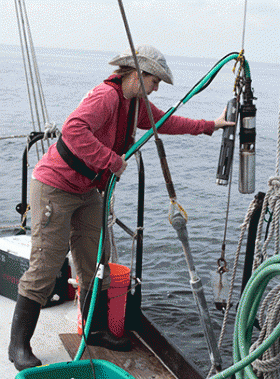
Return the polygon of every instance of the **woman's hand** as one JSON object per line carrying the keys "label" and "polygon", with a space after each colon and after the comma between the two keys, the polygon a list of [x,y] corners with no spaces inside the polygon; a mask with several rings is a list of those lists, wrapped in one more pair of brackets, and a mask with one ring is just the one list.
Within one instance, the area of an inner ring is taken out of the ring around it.
{"label": "woman's hand", "polygon": [[223,112],[214,122],[215,124],[214,131],[224,127],[225,126],[232,126],[236,124],[233,122],[227,121],[225,120],[226,114],[226,107]]}
{"label": "woman's hand", "polygon": [[125,155],[124,153],[121,157],[122,161],[122,167],[114,174],[118,177],[120,177],[125,170],[127,166],[128,163],[125,160]]}

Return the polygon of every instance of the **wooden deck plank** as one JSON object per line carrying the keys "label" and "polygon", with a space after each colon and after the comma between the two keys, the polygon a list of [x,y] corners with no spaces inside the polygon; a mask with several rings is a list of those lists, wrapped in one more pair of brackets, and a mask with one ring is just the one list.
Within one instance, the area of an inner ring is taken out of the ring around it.
{"label": "wooden deck plank", "polygon": [[[132,343],[132,350],[128,352],[119,352],[113,351],[97,346],[89,346],[90,354],[92,359],[103,359],[113,363],[122,368],[129,373],[136,379],[174,379],[176,377],[170,373],[167,369],[155,355],[139,340],[133,332],[129,332],[128,335]],[[79,347],[81,338],[78,334],[60,334],[60,337],[65,348],[73,360]],[[87,351],[85,351],[81,359],[91,359]]]}

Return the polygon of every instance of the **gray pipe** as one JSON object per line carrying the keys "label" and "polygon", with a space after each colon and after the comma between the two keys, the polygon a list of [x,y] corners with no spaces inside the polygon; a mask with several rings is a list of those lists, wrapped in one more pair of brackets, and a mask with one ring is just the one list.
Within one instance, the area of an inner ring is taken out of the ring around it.
{"label": "gray pipe", "polygon": [[192,256],[189,245],[188,236],[186,225],[186,222],[182,215],[178,213],[173,216],[172,220],[172,227],[176,230],[179,239],[182,243],[184,252],[188,267],[190,276],[190,282],[192,289],[193,294],[198,310],[201,324],[203,329],[209,352],[210,359],[212,363],[215,367],[218,372],[221,371],[222,360],[220,354],[211,321],[206,301],[202,284],[201,280],[196,272]]}

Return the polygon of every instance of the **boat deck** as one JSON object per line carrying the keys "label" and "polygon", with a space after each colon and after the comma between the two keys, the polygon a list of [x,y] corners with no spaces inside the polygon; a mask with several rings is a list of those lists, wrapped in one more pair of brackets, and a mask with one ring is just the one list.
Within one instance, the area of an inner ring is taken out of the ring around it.
{"label": "boat deck", "polygon": [[[118,352],[95,346],[89,346],[90,356],[86,349],[81,359],[102,359],[113,363],[122,368],[136,379],[172,379],[176,378],[164,365],[160,359],[150,350],[148,348],[136,332],[129,332],[128,335],[132,342],[132,350],[128,352]],[[74,358],[79,347],[81,338],[78,334],[60,334],[61,340],[65,348],[72,359]]]}
{"label": "boat deck", "polygon": [[[33,337],[31,340],[31,344],[34,354],[41,360],[43,365],[71,361],[71,359],[64,347],[59,336],[60,333],[75,333],[77,330],[77,305],[72,301],[68,301],[64,303],[50,308],[42,308],[38,323]],[[10,340],[10,333],[13,314],[15,305],[15,301],[0,295],[0,317],[1,321],[0,328],[0,379],[14,379],[18,372],[12,363],[8,360],[8,348]]]}

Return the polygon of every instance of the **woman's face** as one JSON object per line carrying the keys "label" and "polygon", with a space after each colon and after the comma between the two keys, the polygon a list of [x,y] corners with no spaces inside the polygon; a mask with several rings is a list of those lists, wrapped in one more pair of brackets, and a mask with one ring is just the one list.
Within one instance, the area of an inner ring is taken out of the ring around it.
{"label": "woman's face", "polygon": [[[150,95],[153,91],[157,91],[159,87],[160,79],[157,77],[153,75],[143,75],[143,80],[145,88],[147,95]],[[143,95],[141,87],[140,87],[137,95],[138,97],[142,97]],[[140,82],[139,80],[139,84],[140,86]]]}

